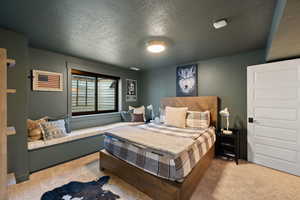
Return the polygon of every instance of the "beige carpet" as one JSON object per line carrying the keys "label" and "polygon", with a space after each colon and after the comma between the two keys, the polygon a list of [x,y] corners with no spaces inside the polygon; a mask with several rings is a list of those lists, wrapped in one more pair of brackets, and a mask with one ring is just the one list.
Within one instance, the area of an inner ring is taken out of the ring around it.
{"label": "beige carpet", "polygon": [[[211,166],[198,186],[191,200],[281,200],[300,200],[300,177],[298,177],[256,165],[247,163],[243,163],[237,166],[234,163],[216,159]],[[103,188],[108,189],[117,194],[124,200],[147,200],[151,199],[120,179],[110,174],[105,174],[98,171],[98,153],[89,156],[60,165],[32,174],[29,181],[9,187],[9,200],[40,200],[41,195],[45,192],[53,189],[71,181],[90,181],[104,175],[110,175],[112,178],[108,185]]]}

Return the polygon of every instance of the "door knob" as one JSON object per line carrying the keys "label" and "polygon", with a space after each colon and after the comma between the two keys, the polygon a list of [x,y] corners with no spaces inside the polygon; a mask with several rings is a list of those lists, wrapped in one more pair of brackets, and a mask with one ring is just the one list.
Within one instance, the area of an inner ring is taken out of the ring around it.
{"label": "door knob", "polygon": [[249,124],[250,123],[254,123],[254,119],[251,117],[249,118],[248,119]]}

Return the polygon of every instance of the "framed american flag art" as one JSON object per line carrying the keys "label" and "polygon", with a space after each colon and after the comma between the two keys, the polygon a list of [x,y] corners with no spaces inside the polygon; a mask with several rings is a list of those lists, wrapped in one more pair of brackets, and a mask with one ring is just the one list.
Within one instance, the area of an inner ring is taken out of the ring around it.
{"label": "framed american flag art", "polygon": [[52,72],[36,70],[32,70],[32,78],[33,76],[32,83],[32,89],[35,91],[63,91],[63,74],[61,73]]}

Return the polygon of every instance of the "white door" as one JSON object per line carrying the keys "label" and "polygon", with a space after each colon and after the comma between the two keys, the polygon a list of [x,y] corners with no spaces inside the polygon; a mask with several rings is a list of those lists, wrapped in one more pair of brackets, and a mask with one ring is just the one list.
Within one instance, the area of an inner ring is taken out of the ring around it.
{"label": "white door", "polygon": [[300,176],[300,59],[285,61],[247,67],[247,100],[248,128],[248,160],[258,164]]}

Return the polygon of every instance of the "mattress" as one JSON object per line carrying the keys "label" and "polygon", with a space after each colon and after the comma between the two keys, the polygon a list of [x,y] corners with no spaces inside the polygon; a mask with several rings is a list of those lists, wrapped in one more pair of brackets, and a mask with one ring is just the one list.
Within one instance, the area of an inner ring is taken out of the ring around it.
{"label": "mattress", "polygon": [[175,156],[171,156],[167,151],[163,151],[160,149],[153,149],[152,145],[150,149],[146,144],[139,144],[110,133],[111,131],[105,134],[104,146],[107,151],[118,158],[147,172],[156,176],[173,181],[181,182],[189,174],[199,161],[209,150],[215,142],[216,138],[215,133],[215,129],[212,127],[201,131],[193,129],[182,129],[163,125],[147,124],[136,127],[140,129],[150,129],[157,132],[157,134],[165,134],[173,138],[178,141],[184,141],[189,134],[192,139],[192,143],[188,145]]}

